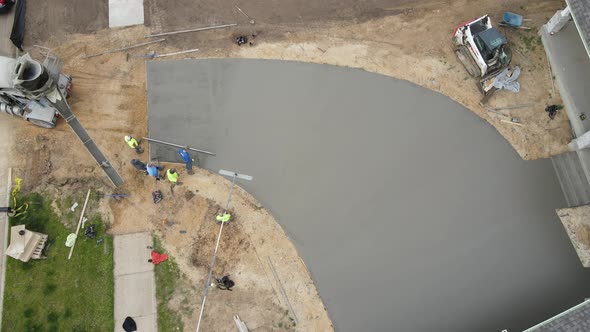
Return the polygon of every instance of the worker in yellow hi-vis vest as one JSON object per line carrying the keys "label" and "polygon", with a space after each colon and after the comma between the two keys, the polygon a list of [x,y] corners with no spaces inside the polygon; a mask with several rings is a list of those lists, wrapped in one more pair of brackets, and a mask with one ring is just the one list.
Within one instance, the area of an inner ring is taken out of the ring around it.
{"label": "worker in yellow hi-vis vest", "polygon": [[139,142],[133,137],[129,135],[124,137],[125,141],[129,147],[135,149],[136,153],[140,154],[141,152],[142,154],[143,150],[140,146],[140,142]]}
{"label": "worker in yellow hi-vis vest", "polygon": [[170,181],[171,185],[171,191],[173,191],[173,189],[179,182],[178,183],[179,176],[178,172],[173,168],[166,170],[167,179]]}
{"label": "worker in yellow hi-vis vest", "polygon": [[221,210],[220,209],[216,217],[216,222],[219,223],[226,223],[230,221],[231,217],[232,216],[228,213]]}

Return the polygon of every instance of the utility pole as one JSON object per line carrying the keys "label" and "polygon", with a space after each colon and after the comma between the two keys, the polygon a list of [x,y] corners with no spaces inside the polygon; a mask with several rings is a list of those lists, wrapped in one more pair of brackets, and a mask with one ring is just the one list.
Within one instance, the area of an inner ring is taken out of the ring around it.
{"label": "utility pole", "polygon": [[[216,256],[218,251],[220,240],[225,222],[221,222],[221,224],[214,251],[212,258],[208,275],[205,286],[205,290],[201,307],[197,327],[195,332],[199,332],[203,313],[211,283],[212,274],[216,259]],[[232,195],[235,184],[237,178],[246,180],[250,181],[254,178],[252,176],[241,174],[234,172],[224,170],[220,170],[219,174],[232,177],[232,183],[229,194],[223,214],[224,216],[228,209]]]}

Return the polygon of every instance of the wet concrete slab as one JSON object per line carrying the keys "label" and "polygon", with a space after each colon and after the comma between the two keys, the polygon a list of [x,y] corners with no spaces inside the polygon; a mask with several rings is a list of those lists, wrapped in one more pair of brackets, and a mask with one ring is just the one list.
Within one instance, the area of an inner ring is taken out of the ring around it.
{"label": "wet concrete slab", "polygon": [[[583,269],[554,210],[566,204],[549,160],[524,162],[490,125],[447,97],[401,80],[342,67],[264,60],[213,59],[149,62],[147,67],[149,134],[154,138],[215,152],[216,157],[200,157],[202,166],[212,170],[227,169],[254,176],[254,181],[240,184],[264,204],[291,236],[312,276],[338,331],[521,331],[578,303],[590,295],[589,272]],[[176,150],[152,144],[151,155],[165,161],[177,161]]]}

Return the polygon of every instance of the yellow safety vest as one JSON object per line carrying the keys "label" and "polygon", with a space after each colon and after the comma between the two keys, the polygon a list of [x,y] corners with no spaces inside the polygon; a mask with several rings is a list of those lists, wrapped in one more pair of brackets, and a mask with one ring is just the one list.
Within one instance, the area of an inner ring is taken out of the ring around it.
{"label": "yellow safety vest", "polygon": [[178,180],[179,175],[178,174],[177,172],[173,173],[170,172],[170,170],[167,170],[166,172],[168,180],[172,183],[176,183]]}
{"label": "yellow safety vest", "polygon": [[129,146],[130,147],[134,149],[138,146],[138,143],[136,139],[135,138],[131,138],[127,143]]}
{"label": "yellow safety vest", "polygon": [[231,215],[228,213],[223,214],[225,215],[218,215],[216,216],[216,220],[220,222],[228,222],[230,219]]}

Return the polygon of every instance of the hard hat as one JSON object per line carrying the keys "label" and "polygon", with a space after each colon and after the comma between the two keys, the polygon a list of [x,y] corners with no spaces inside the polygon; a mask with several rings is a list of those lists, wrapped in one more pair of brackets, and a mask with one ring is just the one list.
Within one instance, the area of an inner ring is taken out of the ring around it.
{"label": "hard hat", "polygon": [[125,141],[130,141],[131,140],[131,136],[125,136],[124,140],[125,138]]}

